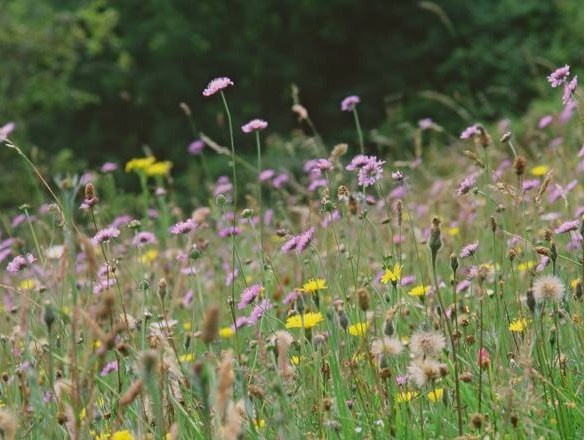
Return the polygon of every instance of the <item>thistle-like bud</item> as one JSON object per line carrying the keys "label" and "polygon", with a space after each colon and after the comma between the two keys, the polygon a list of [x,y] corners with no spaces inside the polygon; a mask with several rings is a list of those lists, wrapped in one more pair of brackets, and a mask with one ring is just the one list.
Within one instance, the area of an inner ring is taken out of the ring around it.
{"label": "thistle-like bud", "polygon": [[369,309],[370,305],[370,297],[368,292],[366,288],[360,288],[357,292],[358,299],[358,303],[361,310],[366,311]]}
{"label": "thistle-like bud", "polygon": [[348,328],[350,323],[348,318],[344,310],[340,310],[338,314],[338,320],[341,327],[345,332]]}
{"label": "thistle-like bud", "polygon": [[87,183],[85,186],[85,198],[88,199],[93,199],[95,196],[95,189],[93,184],[91,183]]}
{"label": "thistle-like bud", "polygon": [[349,201],[350,194],[349,190],[346,186],[342,185],[340,187],[339,185],[337,192],[337,196],[339,201],[345,203]]}
{"label": "thistle-like bud", "polygon": [[513,165],[515,173],[517,176],[521,176],[524,174],[527,161],[526,160],[524,156],[518,155],[515,160]]}
{"label": "thistle-like bud", "polygon": [[134,219],[129,222],[128,227],[130,229],[136,230],[140,229],[142,225],[140,220]]}
{"label": "thistle-like bud", "polygon": [[500,141],[501,143],[505,143],[509,141],[511,139],[512,135],[513,134],[509,131],[507,131],[501,136]]}
{"label": "thistle-like bud", "polygon": [[201,338],[205,344],[209,344],[217,339],[219,330],[220,311],[217,305],[210,305],[206,311],[202,328]]}
{"label": "thistle-like bud", "polygon": [[556,261],[558,257],[558,252],[556,243],[553,241],[551,241],[550,253],[550,257],[554,264]]}
{"label": "thistle-like bud", "polygon": [[440,225],[441,223],[439,217],[434,217],[432,221],[431,233],[428,244],[432,254],[433,261],[436,261],[436,257],[438,252],[442,247],[442,243]]}
{"label": "thistle-like bud", "polygon": [[248,208],[246,209],[244,209],[241,214],[242,217],[248,219],[252,218],[254,214],[254,212],[252,209]]}
{"label": "thistle-like bud", "polygon": [[45,306],[44,313],[43,317],[45,325],[47,326],[49,333],[51,330],[51,328],[54,323],[56,319],[56,318],[53,306],[50,304],[46,304]]}
{"label": "thistle-like bud", "polygon": [[220,194],[216,197],[215,201],[216,205],[221,208],[225,206],[226,206],[227,202],[228,202],[227,198],[223,194]]}
{"label": "thistle-like bud", "polygon": [[482,415],[478,413],[473,413],[470,418],[470,423],[472,427],[476,429],[480,429],[483,425],[484,419],[483,415]]}
{"label": "thistle-like bud", "polygon": [[161,299],[161,301],[164,301],[167,294],[167,284],[165,279],[163,278],[161,278],[158,285],[158,293]]}
{"label": "thistle-like bud", "polygon": [[451,268],[455,274],[459,266],[459,263],[457,255],[453,252],[452,254],[451,252],[450,258]]}
{"label": "thistle-like bud", "polygon": [[536,301],[533,294],[533,290],[529,288],[526,294],[526,303],[531,312],[534,313],[536,305]]}
{"label": "thistle-like bud", "polygon": [[512,261],[515,259],[518,254],[518,251],[514,248],[513,247],[509,249],[507,255],[509,260]]}

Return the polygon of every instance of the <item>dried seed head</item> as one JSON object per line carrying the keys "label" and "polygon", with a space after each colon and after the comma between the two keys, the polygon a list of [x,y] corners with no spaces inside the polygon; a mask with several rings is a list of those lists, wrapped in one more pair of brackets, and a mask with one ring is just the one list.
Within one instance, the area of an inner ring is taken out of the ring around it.
{"label": "dried seed head", "polygon": [[140,380],[135,381],[120,398],[119,403],[121,407],[127,406],[131,404],[141,392],[144,384],[143,379],[138,379]]}
{"label": "dried seed head", "polygon": [[201,337],[205,344],[209,344],[217,339],[219,329],[220,311],[218,306],[213,304],[208,307],[205,314]]}
{"label": "dried seed head", "polygon": [[524,173],[527,162],[524,156],[518,155],[515,160],[513,165],[515,173],[518,176],[522,176]]}
{"label": "dried seed head", "polygon": [[505,143],[509,141],[511,139],[512,135],[513,134],[509,131],[507,131],[501,136],[500,141],[501,143]]}
{"label": "dried seed head", "polygon": [[433,261],[435,261],[438,252],[442,246],[442,242],[440,226],[441,222],[438,217],[433,217],[432,222],[431,231],[428,245],[432,253]]}
{"label": "dried seed head", "polygon": [[509,248],[508,253],[507,255],[509,260],[512,261],[515,259],[518,254],[518,253],[517,249],[512,247],[513,248]]}
{"label": "dried seed head", "polygon": [[361,288],[357,291],[358,303],[361,310],[366,311],[369,309],[370,305],[370,297],[368,292],[366,288]]}
{"label": "dried seed head", "polygon": [[85,198],[89,200],[89,199],[93,199],[95,196],[95,189],[93,184],[91,183],[87,183],[85,186]]}
{"label": "dried seed head", "polygon": [[462,382],[468,383],[472,382],[473,378],[472,374],[469,372],[464,372],[459,375],[459,380],[464,381]]}
{"label": "dried seed head", "polygon": [[163,278],[161,278],[158,285],[158,292],[159,296],[161,299],[161,301],[164,301],[167,294],[167,284],[165,279]]}
{"label": "dried seed head", "polygon": [[477,413],[473,413],[470,418],[470,423],[472,427],[476,429],[480,429],[484,421],[484,417],[481,414]]}
{"label": "dried seed head", "polygon": [[337,192],[337,196],[339,201],[345,203],[349,201],[350,194],[349,190],[346,186],[342,185],[340,187],[339,185]]}
{"label": "dried seed head", "polygon": [[490,226],[493,233],[495,233],[497,229],[497,222],[494,216],[491,216],[490,219]]}

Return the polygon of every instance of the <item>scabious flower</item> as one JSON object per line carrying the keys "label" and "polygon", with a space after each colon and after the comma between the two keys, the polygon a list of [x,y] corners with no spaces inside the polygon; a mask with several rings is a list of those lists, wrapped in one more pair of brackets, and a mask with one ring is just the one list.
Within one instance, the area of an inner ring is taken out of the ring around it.
{"label": "scabious flower", "polygon": [[205,147],[205,144],[203,140],[199,139],[197,139],[190,143],[188,147],[188,152],[193,155],[197,155],[201,153]]}
{"label": "scabious flower", "polygon": [[136,234],[132,241],[133,245],[140,248],[145,246],[146,245],[150,244],[154,245],[157,244],[157,239],[155,235],[151,232],[147,231],[141,231]]}
{"label": "scabious flower", "polygon": [[315,227],[312,226],[306,231],[299,235],[297,240],[296,247],[296,251],[301,254],[310,244],[313,238],[315,230]]}
{"label": "scabious flower", "polygon": [[354,94],[343,99],[341,103],[341,110],[346,112],[350,112],[353,111],[356,106],[356,105],[360,103],[360,98]]}
{"label": "scabious flower", "polygon": [[267,122],[261,119],[254,119],[249,122],[241,127],[241,128],[244,133],[250,133],[254,131],[258,131],[267,128],[268,124]]}
{"label": "scabious flower", "polygon": [[455,191],[457,195],[464,195],[466,194],[475,186],[476,182],[476,177],[474,176],[469,176],[461,181],[458,187]]}
{"label": "scabious flower", "polygon": [[553,116],[551,115],[548,115],[544,116],[539,120],[538,127],[541,129],[545,128],[552,123],[553,119]]}
{"label": "scabious flower", "polygon": [[298,295],[298,292],[296,291],[291,291],[285,296],[282,302],[284,305],[288,305],[293,303],[296,299]]}
{"label": "scabious flower", "polygon": [[223,238],[229,237],[235,235],[240,235],[242,232],[240,228],[231,226],[221,229],[218,233],[218,235]]}
{"label": "scabious flower", "polygon": [[578,220],[570,220],[572,221],[567,221],[562,223],[559,227],[558,227],[553,231],[557,234],[562,234],[567,232],[574,231],[578,229],[580,225],[580,221]]}
{"label": "scabious flower", "polygon": [[274,178],[272,182],[273,187],[277,189],[281,188],[283,185],[289,181],[289,176],[286,174],[282,173]]}
{"label": "scabious flower", "polygon": [[119,237],[120,233],[119,229],[110,227],[103,229],[99,230],[92,239],[93,244],[96,245],[108,242],[114,238]]}
{"label": "scabious flower", "polygon": [[575,90],[576,90],[578,83],[578,78],[579,77],[575,76],[574,77],[570,82],[566,83],[564,87],[563,98],[562,97],[563,104],[567,105],[571,100]]}
{"label": "scabious flower", "polygon": [[466,245],[461,249],[460,256],[462,258],[469,257],[475,254],[479,246],[479,242],[477,241]]}
{"label": "scabious flower", "polygon": [[113,362],[108,362],[103,368],[100,375],[104,377],[111,373],[112,372],[118,371],[118,362],[116,361],[111,361]]}
{"label": "scabious flower", "polygon": [[479,130],[477,124],[476,124],[466,128],[460,135],[460,139],[463,140],[469,139],[477,135]]}
{"label": "scabious flower", "polygon": [[368,163],[369,160],[369,156],[363,155],[356,155],[346,167],[346,170],[351,171],[359,170]]}
{"label": "scabious flower", "polygon": [[94,294],[98,294],[112,287],[116,284],[116,282],[114,278],[106,278],[108,279],[103,279],[97,282],[94,286],[93,290]]}
{"label": "scabious flower", "polygon": [[286,324],[286,328],[302,328],[309,329],[315,326],[320,323],[323,319],[323,315],[319,312],[310,312],[303,315],[296,314],[292,316],[287,319]]}
{"label": "scabious flower", "polygon": [[240,301],[237,306],[240,309],[244,309],[248,305],[254,301],[264,290],[262,284],[254,284],[244,289],[241,294]]}
{"label": "scabious flower", "polygon": [[543,275],[535,280],[532,292],[535,300],[539,302],[546,301],[558,302],[563,298],[565,290],[564,284],[558,277],[551,275]]}
{"label": "scabious flower", "polygon": [[275,171],[271,169],[262,170],[258,177],[261,182],[264,182],[272,179],[275,175]]}
{"label": "scabious flower", "polygon": [[211,96],[224,89],[230,86],[233,86],[234,84],[232,80],[226,77],[220,77],[214,79],[210,81],[207,87],[203,90],[203,95],[207,97]]}
{"label": "scabious flower", "polygon": [[107,162],[102,165],[101,170],[102,173],[109,173],[114,171],[118,169],[118,164],[117,164],[113,162]]}
{"label": "scabious flower", "polygon": [[269,300],[263,299],[260,303],[255,305],[249,317],[248,316],[248,321],[249,325],[254,325],[263,315],[266,311],[271,309],[273,306]]}
{"label": "scabious flower", "polygon": [[22,255],[18,255],[9,262],[7,266],[7,271],[13,273],[19,272],[23,270],[28,266],[32,264],[36,261],[35,257],[30,253],[26,255],[26,257]]}
{"label": "scabious flower", "polygon": [[382,166],[386,162],[378,160],[375,156],[370,156],[366,164],[362,166],[359,170],[358,177],[358,182],[360,186],[367,187],[374,185],[376,181],[380,180],[383,176],[383,170]]}
{"label": "scabious flower", "polygon": [[558,68],[547,77],[548,82],[551,84],[551,87],[555,88],[565,83],[566,80],[570,74],[570,69],[569,65],[565,65],[565,66]]}
{"label": "scabious flower", "polygon": [[190,218],[185,221],[181,221],[177,223],[170,228],[170,232],[174,235],[179,235],[188,233],[192,231],[196,228],[196,224],[193,219]]}
{"label": "scabious flower", "polygon": [[7,140],[7,138],[14,130],[16,126],[13,122],[10,122],[0,127],[0,143],[1,143]]}
{"label": "scabious flower", "polygon": [[533,180],[524,180],[522,183],[522,190],[523,192],[527,192],[540,186],[540,180],[536,179],[531,179]]}

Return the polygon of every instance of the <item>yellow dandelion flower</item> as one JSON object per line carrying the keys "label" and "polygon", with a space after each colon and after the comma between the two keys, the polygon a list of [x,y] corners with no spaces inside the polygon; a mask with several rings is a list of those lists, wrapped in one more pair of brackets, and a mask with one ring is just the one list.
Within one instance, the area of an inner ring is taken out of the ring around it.
{"label": "yellow dandelion flower", "polygon": [[453,236],[453,237],[459,234],[460,232],[460,228],[456,226],[448,229],[447,232],[449,236]]}
{"label": "yellow dandelion flower", "polygon": [[83,408],[80,413],[79,417],[82,422],[85,418],[86,418],[87,414],[86,410],[87,409]]}
{"label": "yellow dandelion flower", "polygon": [[193,362],[195,359],[195,357],[193,353],[189,353],[187,354],[186,354],[179,356],[179,361],[182,362]]}
{"label": "yellow dandelion flower", "polygon": [[543,176],[549,171],[549,167],[545,165],[540,165],[531,169],[530,172],[533,176],[537,176],[538,177]]}
{"label": "yellow dandelion flower", "polygon": [[519,319],[510,323],[509,328],[510,331],[517,333],[522,333],[527,328],[531,321],[527,319]]}
{"label": "yellow dandelion flower", "polygon": [[443,389],[441,388],[436,388],[436,389],[428,393],[428,398],[431,402],[436,403],[440,401],[442,399],[443,395]]}
{"label": "yellow dandelion flower", "polygon": [[302,325],[305,329],[309,329],[315,326],[323,320],[323,315],[320,313],[309,312],[304,314],[303,316],[298,314],[293,316],[289,317],[286,322],[286,328],[302,328]]}
{"label": "yellow dandelion flower", "polygon": [[192,327],[192,326],[191,322],[187,322],[187,321],[183,323],[182,326],[185,331],[190,331]]}
{"label": "yellow dandelion flower", "polygon": [[111,440],[134,440],[134,437],[129,430],[123,430],[122,431],[118,431],[113,434],[111,438]]}
{"label": "yellow dandelion flower", "polygon": [[304,283],[302,288],[301,290],[306,293],[312,293],[312,294],[316,293],[320,290],[323,290],[327,288],[326,283],[327,282],[323,279],[317,278],[319,279],[311,279]]}
{"label": "yellow dandelion flower", "polygon": [[409,337],[404,335],[405,336],[401,336],[400,339],[403,345],[408,345],[408,344],[410,340],[410,338]]}
{"label": "yellow dandelion flower", "polygon": [[266,423],[264,419],[258,419],[260,420],[255,419],[254,418],[253,423],[256,429],[261,429],[265,427],[266,425]]}
{"label": "yellow dandelion flower", "polygon": [[26,280],[22,280],[18,287],[21,289],[34,289],[36,285],[35,281],[31,279],[24,279]]}
{"label": "yellow dandelion flower", "polygon": [[396,402],[399,403],[409,402],[410,401],[417,396],[417,393],[409,391],[405,392],[403,392],[397,395],[396,398]]}
{"label": "yellow dandelion flower", "polygon": [[170,161],[163,161],[154,163],[147,167],[145,171],[148,176],[164,176],[168,174],[174,164]]}
{"label": "yellow dandelion flower", "polygon": [[224,327],[219,330],[219,334],[221,338],[229,338],[233,336],[234,334],[234,332],[231,327]]}
{"label": "yellow dandelion flower", "polygon": [[570,285],[571,289],[575,290],[578,284],[581,280],[580,278],[576,278],[570,281]]}
{"label": "yellow dandelion flower", "polygon": [[397,263],[393,266],[393,270],[387,269],[386,269],[384,274],[381,279],[381,283],[384,284],[388,284],[390,281],[392,284],[396,284],[401,278],[402,267]]}
{"label": "yellow dandelion flower", "polygon": [[362,322],[355,324],[351,325],[348,329],[349,334],[353,335],[354,336],[363,336],[366,332],[368,328],[368,323],[364,322]]}
{"label": "yellow dandelion flower", "polygon": [[135,170],[139,171],[144,172],[152,165],[156,162],[155,157],[151,156],[144,158],[134,158],[129,161],[125,166],[125,171],[128,173]]}
{"label": "yellow dandelion flower", "polygon": [[96,435],[95,434],[94,440],[110,440],[111,438],[110,432],[106,431],[106,432]]}
{"label": "yellow dandelion flower", "polygon": [[61,310],[63,314],[68,315],[72,314],[71,313],[71,308],[68,306],[63,306]]}
{"label": "yellow dandelion flower", "polygon": [[291,359],[291,363],[294,365],[299,365],[300,361],[300,357],[296,355],[292,355],[290,359]]}
{"label": "yellow dandelion flower", "polygon": [[420,285],[411,289],[408,293],[408,295],[413,296],[419,297],[423,296],[430,290],[430,286],[426,286]]}
{"label": "yellow dandelion flower", "polygon": [[95,340],[93,345],[94,347],[94,349],[99,349],[102,345],[101,341],[99,340]]}
{"label": "yellow dandelion flower", "polygon": [[526,261],[528,262],[520,263],[517,268],[519,272],[524,272],[534,267],[537,264],[533,261]]}
{"label": "yellow dandelion flower", "polygon": [[152,262],[156,259],[158,255],[158,251],[154,249],[150,249],[152,250],[149,250],[139,257],[139,261],[144,264],[147,264]]}

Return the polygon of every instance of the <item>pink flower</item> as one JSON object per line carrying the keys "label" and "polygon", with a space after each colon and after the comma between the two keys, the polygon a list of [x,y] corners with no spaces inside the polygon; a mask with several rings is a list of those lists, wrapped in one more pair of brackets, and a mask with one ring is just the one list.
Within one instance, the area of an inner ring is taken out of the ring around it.
{"label": "pink flower", "polygon": [[112,372],[114,372],[118,371],[118,363],[117,361],[114,361],[107,363],[103,368],[101,372],[101,376],[104,377],[106,376]]}
{"label": "pink flower", "polygon": [[383,176],[383,169],[382,167],[385,161],[379,161],[375,156],[371,156],[366,164],[359,170],[358,177],[358,182],[360,186],[367,187],[374,185],[376,181],[380,180]]}
{"label": "pink flower", "polygon": [[575,76],[574,77],[568,84],[565,84],[564,89],[563,96],[562,100],[563,104],[567,104],[572,98],[573,94],[577,87],[578,83],[578,78],[579,77]]}
{"label": "pink flower", "polygon": [[479,246],[479,242],[477,241],[466,245],[461,249],[460,256],[462,258],[469,257],[475,254]]}
{"label": "pink flower", "polygon": [[544,116],[539,120],[538,126],[541,130],[542,129],[546,127],[552,123],[553,119],[552,115],[548,115]]}
{"label": "pink flower", "polygon": [[464,195],[466,194],[475,186],[476,182],[476,177],[474,176],[470,176],[461,181],[458,187],[455,191],[457,195]]}
{"label": "pink flower", "polygon": [[430,118],[426,118],[418,121],[418,125],[421,130],[425,130],[431,128],[433,125],[434,124],[432,119]]}
{"label": "pink flower", "polygon": [[203,92],[203,95],[207,97],[211,96],[224,89],[230,86],[234,85],[233,81],[226,77],[219,77],[211,81]]}
{"label": "pink flower", "polygon": [[117,164],[113,162],[107,162],[102,165],[101,170],[102,173],[107,173],[115,171],[118,167],[118,164]]}
{"label": "pink flower", "polygon": [[557,234],[560,234],[568,232],[577,230],[578,229],[580,225],[580,221],[578,220],[573,220],[571,221],[567,221],[563,223],[557,228],[553,231]]}
{"label": "pink flower", "polygon": [[267,169],[262,171],[261,172],[259,175],[259,180],[262,182],[264,182],[269,180],[273,178],[275,174],[275,171],[271,169]]}
{"label": "pink flower", "polygon": [[92,239],[93,244],[96,245],[109,242],[110,240],[119,236],[121,232],[116,228],[109,227],[98,231]]}
{"label": "pink flower", "polygon": [[478,133],[478,128],[476,124],[466,128],[460,135],[460,139],[464,140],[469,139],[474,136]]}
{"label": "pink flower", "polygon": [[14,130],[16,126],[13,122],[10,122],[0,127],[0,143],[6,141],[7,138]]}
{"label": "pink flower", "polygon": [[36,261],[35,257],[30,253],[25,256],[21,255],[16,256],[12,261],[10,261],[7,267],[7,271],[13,273],[19,272],[23,270],[28,266],[32,264]]}
{"label": "pink flower", "polygon": [[188,233],[192,231],[196,228],[196,224],[193,219],[190,218],[185,221],[181,221],[177,223],[170,228],[170,232],[174,235],[179,235]]}
{"label": "pink flower", "polygon": [[241,294],[240,300],[237,306],[241,310],[254,301],[260,294],[263,290],[263,286],[260,284],[254,284],[244,289]]}
{"label": "pink flower", "polygon": [[136,234],[132,241],[133,245],[140,248],[148,244],[157,244],[157,239],[153,233],[151,232],[145,231],[141,231]]}
{"label": "pink flower", "polygon": [[266,121],[259,119],[254,119],[249,122],[241,127],[241,128],[244,133],[249,133],[267,128],[268,124]]}
{"label": "pink flower", "polygon": [[188,152],[193,155],[199,155],[204,148],[205,146],[204,140],[199,139],[190,143],[188,147]]}
{"label": "pink flower", "polygon": [[287,174],[280,174],[273,179],[272,183],[273,187],[277,189],[281,187],[290,180]]}
{"label": "pink flower", "polygon": [[559,87],[560,85],[564,84],[566,80],[570,73],[570,69],[569,65],[565,65],[565,66],[558,68],[547,77],[548,82],[550,83],[553,88]]}
{"label": "pink flower", "polygon": [[359,97],[355,95],[353,95],[346,97],[341,103],[341,110],[347,112],[353,111],[356,106],[360,101]]}

